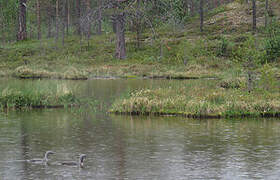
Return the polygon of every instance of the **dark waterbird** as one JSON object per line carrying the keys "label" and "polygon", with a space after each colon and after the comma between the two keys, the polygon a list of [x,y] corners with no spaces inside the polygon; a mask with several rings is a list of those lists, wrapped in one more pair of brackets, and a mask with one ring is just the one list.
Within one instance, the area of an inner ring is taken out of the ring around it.
{"label": "dark waterbird", "polygon": [[54,154],[56,154],[52,151],[47,151],[44,156],[44,158],[38,158],[27,160],[29,162],[39,164],[45,163],[46,164],[47,163],[49,159],[48,158],[49,155]]}
{"label": "dark waterbird", "polygon": [[72,161],[60,162],[61,165],[70,166],[77,166],[83,168],[84,166],[84,161],[86,157],[86,155],[85,154],[81,154],[79,157],[79,158],[78,162],[74,161]]}

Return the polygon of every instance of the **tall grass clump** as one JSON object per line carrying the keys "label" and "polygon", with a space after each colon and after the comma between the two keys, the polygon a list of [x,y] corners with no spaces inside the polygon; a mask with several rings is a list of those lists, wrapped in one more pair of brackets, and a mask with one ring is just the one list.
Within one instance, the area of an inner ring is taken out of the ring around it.
{"label": "tall grass clump", "polygon": [[[181,115],[191,117],[222,117],[245,116],[263,116],[267,115],[272,116],[278,116],[280,112],[280,92],[267,89],[267,94],[260,91],[254,91],[248,94],[247,90],[242,87],[238,89],[234,88],[221,88],[218,81],[206,82],[196,80],[192,82],[184,83],[177,85],[168,84],[170,85],[167,87],[159,87],[148,89],[144,89],[131,92],[129,95],[122,99],[117,99],[110,109],[110,112],[125,114],[135,114],[172,115]],[[280,84],[276,84],[277,88],[279,88]]]}
{"label": "tall grass clump", "polygon": [[6,108],[10,109],[29,108],[36,108],[57,107],[63,107],[69,105],[77,105],[78,101],[70,88],[65,84],[57,84],[49,82],[48,83],[39,81],[28,81],[23,84],[12,84],[8,86],[4,87],[0,87],[0,106],[2,109]]}

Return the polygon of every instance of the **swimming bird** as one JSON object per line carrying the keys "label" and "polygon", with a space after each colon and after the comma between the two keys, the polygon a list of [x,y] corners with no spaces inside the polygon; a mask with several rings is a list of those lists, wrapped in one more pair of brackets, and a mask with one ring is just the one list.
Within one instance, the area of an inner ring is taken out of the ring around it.
{"label": "swimming bird", "polygon": [[85,154],[81,154],[79,157],[79,158],[78,162],[72,161],[61,162],[60,164],[62,165],[71,166],[77,166],[83,168],[84,166],[84,161],[86,157],[86,155]]}
{"label": "swimming bird", "polygon": [[34,163],[38,164],[47,163],[49,159],[48,158],[49,155],[54,154],[56,154],[52,151],[47,151],[45,154],[43,159],[41,158],[37,158],[28,160],[28,162]]}

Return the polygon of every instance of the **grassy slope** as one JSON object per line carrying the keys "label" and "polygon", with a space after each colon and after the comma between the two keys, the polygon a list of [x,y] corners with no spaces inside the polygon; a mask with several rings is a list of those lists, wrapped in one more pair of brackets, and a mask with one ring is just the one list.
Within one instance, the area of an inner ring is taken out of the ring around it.
{"label": "grassy slope", "polygon": [[[143,33],[142,38],[141,48],[136,51],[135,44],[135,34],[127,32],[127,59],[122,61],[114,59],[114,51],[115,39],[113,34],[108,34],[100,36],[92,36],[88,47],[86,40],[80,41],[80,37],[70,37],[66,38],[65,45],[57,45],[53,39],[49,40],[45,39],[40,42],[36,40],[32,40],[3,45],[0,49],[0,75],[14,75],[18,77],[38,77],[74,79],[84,79],[89,77],[104,76],[137,77],[137,76],[187,78],[192,77],[222,77],[233,71],[242,71],[242,67],[235,61],[236,57],[231,54],[227,57],[222,57],[217,55],[222,37],[226,37],[229,41],[233,43],[232,48],[234,51],[240,45],[249,33],[251,16],[249,15],[250,11],[245,5],[241,5],[237,3],[230,3],[232,4],[220,7],[208,13],[205,24],[205,32],[199,34],[198,17],[194,17],[184,28],[174,30],[173,27],[165,26],[157,29],[159,38],[155,41],[151,39],[152,33],[148,31]],[[260,28],[264,22],[263,3],[258,10],[258,24]],[[279,3],[273,4],[274,11],[278,16]],[[258,33],[257,38],[262,38],[262,33]],[[224,69],[231,69],[231,72],[225,72]],[[160,54],[162,48],[162,58]]]}

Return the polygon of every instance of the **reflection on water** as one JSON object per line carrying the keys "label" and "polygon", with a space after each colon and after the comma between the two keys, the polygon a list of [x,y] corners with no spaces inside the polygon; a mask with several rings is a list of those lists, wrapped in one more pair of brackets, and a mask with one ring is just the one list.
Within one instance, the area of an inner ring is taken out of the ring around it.
{"label": "reflection on water", "polygon": [[[49,110],[37,110],[22,112],[11,112],[0,115],[0,179],[114,179],[202,179],[278,179],[280,172],[280,119],[250,119],[218,120],[197,120],[174,117],[135,117],[110,115],[102,112],[90,113],[85,113],[81,116],[73,113],[69,110],[53,109]],[[116,81],[100,81],[68,82],[72,83],[80,83],[80,95],[93,96],[110,103],[113,97],[119,96],[128,87],[132,89],[144,86],[152,86],[169,82],[133,81],[125,81],[121,83]],[[84,169],[54,165],[54,162],[65,160],[76,160],[80,153],[88,154]],[[51,157],[50,166],[30,164],[25,161],[19,161],[43,156],[45,150],[53,150],[57,154]]]}

